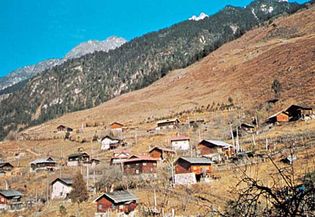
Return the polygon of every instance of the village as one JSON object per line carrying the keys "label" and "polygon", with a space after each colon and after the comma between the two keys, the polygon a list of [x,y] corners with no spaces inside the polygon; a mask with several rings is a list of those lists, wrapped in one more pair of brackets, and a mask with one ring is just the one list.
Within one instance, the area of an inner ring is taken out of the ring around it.
{"label": "village", "polygon": [[[123,123],[116,121],[109,124],[87,123],[78,129],[74,129],[69,125],[57,125],[53,131],[42,135],[19,135],[10,142],[6,148],[2,148],[0,154],[1,159],[0,164],[0,211],[9,216],[16,213],[22,214],[31,210],[39,216],[46,211],[51,204],[59,204],[57,212],[64,216],[66,212],[78,213],[76,206],[72,204],[69,196],[74,188],[74,180],[78,173],[83,177],[89,197],[88,202],[88,215],[82,215],[101,217],[121,214],[129,216],[177,216],[183,214],[188,204],[178,206],[175,201],[167,201],[167,204],[162,204],[163,191],[175,192],[179,195],[183,188],[202,189],[222,185],[227,174],[231,175],[241,168],[258,165],[264,165],[271,158],[278,161],[282,165],[292,165],[297,162],[308,163],[303,169],[314,170],[314,154],[315,134],[310,130],[314,126],[315,114],[311,107],[296,105],[291,105],[262,121],[254,117],[246,117],[233,122],[228,118],[229,114],[239,114],[237,109],[227,110],[213,116],[213,112],[201,111],[189,113],[158,120],[151,120],[141,123],[137,126],[133,123]],[[209,200],[210,211],[218,210],[217,202]],[[216,136],[208,137],[209,131],[217,131]],[[287,129],[300,129],[290,135]],[[14,146],[18,140],[21,145]],[[218,121],[218,117],[226,120]],[[218,128],[218,124],[226,126]]]}

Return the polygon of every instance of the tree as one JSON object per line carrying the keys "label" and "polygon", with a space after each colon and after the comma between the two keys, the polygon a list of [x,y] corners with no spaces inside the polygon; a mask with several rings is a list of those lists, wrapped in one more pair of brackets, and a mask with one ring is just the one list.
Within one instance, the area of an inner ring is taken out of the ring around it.
{"label": "tree", "polygon": [[77,204],[84,202],[82,201],[87,201],[89,197],[88,194],[87,187],[86,189],[86,184],[81,173],[79,171],[74,178],[73,183],[73,188],[69,195],[70,198],[73,203],[79,203]]}
{"label": "tree", "polygon": [[[250,177],[244,172],[244,176],[238,184],[237,186],[244,186],[238,192],[237,199],[228,201],[227,211],[221,216],[241,216],[245,217],[264,216],[271,216],[278,217],[285,216],[289,217],[300,216],[315,216],[315,173],[304,176],[301,181],[301,184],[297,185],[294,176],[293,167],[289,168],[280,168],[270,159],[271,161],[276,168],[277,172],[269,178],[273,179],[273,184],[269,185],[260,180]],[[284,185],[279,184],[284,182]]]}
{"label": "tree", "polygon": [[272,84],[272,89],[274,92],[277,98],[278,97],[280,96],[281,88],[282,90],[281,83],[276,79],[275,79]]}

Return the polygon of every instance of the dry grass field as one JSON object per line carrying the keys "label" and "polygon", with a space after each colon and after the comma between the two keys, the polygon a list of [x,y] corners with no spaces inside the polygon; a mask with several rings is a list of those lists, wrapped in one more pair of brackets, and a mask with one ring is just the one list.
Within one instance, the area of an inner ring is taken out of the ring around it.
{"label": "dry grass field", "polygon": [[[262,122],[270,115],[294,103],[315,107],[315,6],[288,17],[279,18],[271,24],[249,31],[239,39],[226,44],[197,63],[184,69],[175,70],[150,86],[146,88],[119,96],[95,108],[68,114],[43,124],[26,129],[18,135],[18,140],[0,142],[0,154],[16,167],[14,176],[0,177],[0,188],[4,187],[4,180],[8,181],[11,187],[22,191],[28,197],[47,197],[47,186],[55,178],[61,176],[72,177],[80,168],[73,169],[63,166],[54,173],[29,174],[29,162],[35,159],[51,155],[61,165],[65,162],[67,155],[74,153],[80,149],[101,160],[100,170],[108,164],[113,151],[101,151],[99,142],[91,140],[94,135],[100,137],[106,135],[110,123],[116,121],[123,123],[126,128],[122,136],[128,144],[127,149],[134,154],[143,154],[155,146],[169,147],[170,138],[178,134],[190,136],[193,147],[202,139],[220,139],[231,143],[229,135],[229,122],[248,121],[256,114],[260,117]],[[154,195],[152,189],[156,189],[158,206],[164,209],[165,213],[169,213],[174,209],[177,216],[199,215],[204,216],[212,210],[223,210],[227,201],[235,197],[235,186],[244,174],[258,178],[268,185],[272,185],[270,177],[276,173],[276,169],[268,159],[258,163],[252,162],[245,165],[228,165],[223,169],[215,166],[213,175],[219,178],[208,183],[201,183],[191,186],[179,186],[172,188],[156,184],[131,190],[140,198],[139,209],[153,206]],[[240,142],[245,149],[271,155],[274,162],[281,167],[287,166],[279,161],[282,157],[289,153],[291,147],[294,143],[297,159],[293,166],[294,175],[296,183],[306,173],[315,170],[315,120],[281,124],[256,135],[257,145],[253,147],[251,134],[241,137]],[[77,205],[69,202],[51,201],[49,203],[17,214],[4,214],[0,216],[60,216],[59,207],[62,203],[67,209],[67,216],[77,216]],[[147,132],[156,126],[156,120],[174,116],[183,121],[202,119],[206,122],[196,129],[183,126],[176,130],[164,131],[153,133]],[[80,216],[93,216],[96,209],[93,200],[99,193],[90,195],[90,200],[80,205]],[[270,86],[275,78],[282,84],[280,99],[274,106],[267,106],[265,102],[275,97]],[[72,135],[75,141],[64,140],[64,132],[56,132],[56,127],[61,124],[74,128]],[[206,109],[209,105],[227,104],[230,96],[235,106],[231,109],[210,111]],[[266,139],[275,146],[274,150],[266,151],[265,146]],[[81,143],[83,137],[88,142]],[[82,174],[87,172],[82,168]],[[42,210],[35,215],[36,210]],[[92,178],[88,182],[93,183]]]}

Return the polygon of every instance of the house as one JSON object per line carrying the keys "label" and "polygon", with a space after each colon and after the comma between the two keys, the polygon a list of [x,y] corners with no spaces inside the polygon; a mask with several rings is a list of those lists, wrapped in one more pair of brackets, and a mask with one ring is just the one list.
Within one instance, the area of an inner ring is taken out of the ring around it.
{"label": "house", "polygon": [[171,146],[173,150],[179,150],[183,151],[191,149],[190,148],[190,138],[185,136],[179,136],[171,138]]}
{"label": "house", "polygon": [[245,131],[249,133],[253,133],[255,130],[255,126],[251,124],[246,123],[242,123],[240,127],[240,129]]}
{"label": "house", "polygon": [[87,153],[83,152],[79,153],[77,153],[69,155],[68,157],[67,166],[78,166],[82,165],[86,163],[89,163],[90,159],[90,157]]}
{"label": "house", "polygon": [[130,157],[130,155],[129,151],[125,150],[119,150],[121,151],[116,151],[114,152],[112,158],[111,156],[110,165],[121,164],[122,162]]}
{"label": "house", "polygon": [[0,177],[2,173],[4,175],[7,173],[12,171],[14,167],[13,166],[13,165],[7,162],[0,161]]}
{"label": "house", "polygon": [[269,118],[268,116],[267,123],[273,123],[288,122],[289,120],[289,114],[283,111],[281,111],[277,113],[272,115]]}
{"label": "house", "polygon": [[118,147],[121,141],[120,139],[114,138],[110,136],[106,136],[101,139],[101,150],[105,150],[114,149]]}
{"label": "house", "polygon": [[198,153],[201,154],[203,156],[210,155],[214,153],[219,153],[226,157],[232,157],[235,153],[235,148],[234,146],[229,144],[222,141],[216,140],[203,140],[197,145]]}
{"label": "house", "polygon": [[59,125],[57,128],[58,131],[64,131],[71,132],[74,130],[72,128],[68,127],[67,127],[64,125]]}
{"label": "house", "polygon": [[111,128],[112,132],[117,133],[122,133],[123,131],[123,129],[124,125],[118,122],[114,122],[110,124],[110,130]]}
{"label": "house", "polygon": [[206,175],[210,173],[212,169],[212,164],[214,163],[210,160],[206,158],[202,157],[181,157],[177,159],[175,163],[175,172],[176,174],[189,173],[194,173],[196,176],[197,180],[200,180],[201,177]]}
{"label": "house", "polygon": [[102,194],[102,195],[95,199],[95,201],[97,205],[97,211],[95,215],[95,216],[99,217],[103,217],[108,216],[108,212],[114,211],[117,212],[122,212],[128,214],[136,209],[137,205],[138,198],[135,195],[128,191],[113,191],[115,192],[106,193]]}
{"label": "house", "polygon": [[169,119],[158,121],[157,124],[156,130],[167,129],[172,129],[177,128],[180,122],[179,121],[176,117],[175,119]]}
{"label": "house", "polygon": [[150,156],[153,158],[160,159],[160,160],[164,160],[169,159],[176,155],[176,152],[174,150],[166,148],[160,147],[156,147],[152,148],[149,152]]}
{"label": "house", "polygon": [[51,182],[52,189],[51,194],[51,199],[66,199],[71,191],[72,189],[73,180],[69,178],[58,178]]}
{"label": "house", "polygon": [[313,108],[304,106],[296,105],[290,105],[285,111],[289,116],[290,117],[290,121],[296,121],[294,120],[304,119],[313,115],[314,114],[312,109]]}
{"label": "house", "polygon": [[57,164],[55,160],[53,158],[49,157],[48,158],[44,158],[38,159],[35,160],[30,163],[31,168],[30,169],[31,172],[44,171],[42,170],[50,171],[54,171],[56,168]]}
{"label": "house", "polygon": [[124,161],[123,162],[123,170],[124,174],[129,175],[149,174],[155,174],[157,171],[157,163],[158,159],[146,156],[138,156],[140,157],[135,156],[133,157],[132,155],[132,157]]}
{"label": "house", "polygon": [[20,210],[23,208],[21,200],[23,195],[22,194],[21,192],[15,190],[9,189],[7,190],[0,190],[0,210],[9,210],[13,211],[16,210]]}

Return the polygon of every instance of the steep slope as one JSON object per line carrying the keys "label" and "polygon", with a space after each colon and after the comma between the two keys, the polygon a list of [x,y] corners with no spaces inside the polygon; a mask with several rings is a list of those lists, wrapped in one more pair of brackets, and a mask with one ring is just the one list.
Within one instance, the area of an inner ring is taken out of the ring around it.
{"label": "steep slope", "polygon": [[[1,91],[18,83],[33,77],[38,74],[45,71],[50,69],[55,66],[63,63],[69,59],[78,58],[84,55],[98,51],[102,51],[107,52],[116,48],[127,42],[126,40],[120,37],[112,36],[103,41],[91,40],[87,42],[84,42],[75,47],[70,51],[66,54],[65,58],[61,59],[51,59],[43,61],[33,65],[23,67],[15,70],[6,76],[1,78],[0,79],[0,95],[2,95]],[[11,93],[12,88],[4,91],[6,93]],[[17,86],[21,87],[21,83]]]}
{"label": "steep slope", "polygon": [[121,94],[146,86],[167,74],[170,70],[188,66],[223,44],[236,38],[255,26],[259,25],[273,17],[286,13],[292,13],[301,7],[300,5],[274,0],[256,0],[245,8],[228,7],[214,15],[199,21],[186,21],[163,30],[145,35],[130,42],[113,51],[107,53],[98,52],[84,56],[80,58],[67,61],[30,80],[23,89],[11,95],[0,103],[0,138],[3,138],[10,130],[17,130],[25,127],[43,122],[65,113],[92,107]]}
{"label": "steep slope", "polygon": [[237,40],[226,44],[206,57],[201,61],[187,68],[176,70],[146,88],[117,97],[95,108],[65,115],[62,117],[25,131],[30,134],[42,134],[42,132],[53,132],[57,124],[66,124],[78,128],[84,123],[99,122],[109,123],[117,120],[124,122],[131,121],[135,124],[151,118],[158,118],[197,107],[227,102],[230,96],[235,104],[241,107],[242,111],[261,110],[266,101],[274,98],[274,94],[271,88],[272,83],[276,78],[281,83],[282,87],[278,109],[285,107],[290,103],[303,103],[315,107],[315,53],[315,6],[287,17],[280,18],[266,26],[250,31]]}

